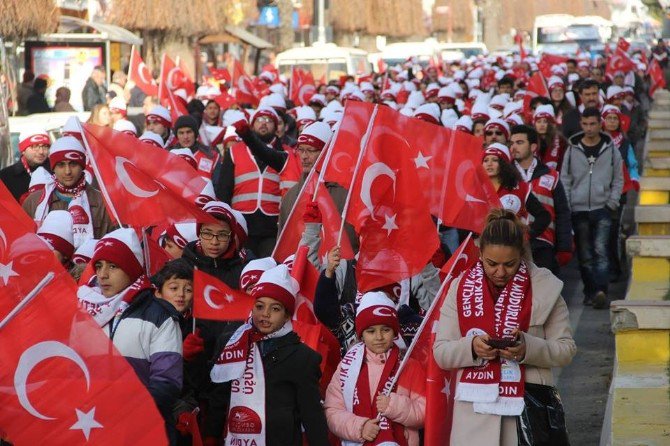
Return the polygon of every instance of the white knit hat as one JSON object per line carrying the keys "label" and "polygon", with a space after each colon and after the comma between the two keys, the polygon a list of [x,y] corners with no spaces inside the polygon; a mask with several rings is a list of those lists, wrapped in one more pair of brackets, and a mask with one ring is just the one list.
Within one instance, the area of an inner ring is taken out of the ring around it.
{"label": "white knit hat", "polygon": [[113,263],[120,268],[130,277],[131,281],[135,280],[144,273],[144,260],[143,253],[139,239],[134,229],[128,228],[119,228],[101,238],[97,244],[91,262],[95,263],[100,260],[104,260]]}
{"label": "white knit hat", "polygon": [[297,141],[299,145],[304,144],[318,149],[322,149],[327,145],[331,138],[333,133],[330,127],[330,125],[325,122],[316,121],[305,127],[299,136]]}
{"label": "white knit hat", "polygon": [[150,121],[155,120],[163,124],[167,128],[171,127],[172,123],[172,119],[170,113],[167,108],[159,105],[155,105],[146,116],[146,121]]}
{"label": "white knit hat", "polygon": [[507,140],[510,136],[510,129],[508,124],[504,120],[497,118],[493,118],[488,121],[485,125],[485,131],[492,128],[498,128],[503,131]]}
{"label": "white knit hat", "polygon": [[315,103],[320,105],[324,107],[326,106],[328,102],[323,94],[315,94],[310,98],[309,103]]}
{"label": "white knit hat", "polygon": [[25,151],[29,147],[35,145],[44,145],[51,146],[51,140],[48,133],[44,128],[39,126],[34,125],[20,132],[19,137],[19,148],[20,152]]}
{"label": "white knit hat", "polygon": [[71,136],[66,136],[58,139],[54,142],[50,149],[49,156],[50,165],[53,167],[60,162],[68,160],[73,161],[79,164],[84,168],[86,164],[86,152],[79,140]]}
{"label": "white knit hat", "polygon": [[512,159],[510,153],[509,148],[503,144],[495,142],[496,143],[489,144],[482,155],[482,159],[489,155],[494,155],[500,158],[504,158],[509,164]]}
{"label": "white knit hat", "polygon": [[547,84],[549,92],[550,91],[555,88],[560,88],[565,89],[565,84],[563,80],[560,77],[556,76],[552,76],[548,79]]}
{"label": "white knit hat", "polygon": [[127,105],[123,98],[116,96],[110,101],[109,106],[110,112],[115,113],[120,113],[124,115],[125,116],[127,109]]}
{"label": "white knit hat", "polygon": [[125,133],[130,134],[137,137],[137,130],[134,124],[130,121],[126,119],[121,119],[115,122],[113,126],[113,130],[119,131]]}
{"label": "white knit hat", "polygon": [[611,100],[616,98],[617,96],[621,96],[621,97],[625,96],[625,92],[624,92],[623,88],[617,85],[612,85],[608,87],[607,92],[607,100]]}
{"label": "white knit hat", "polygon": [[296,118],[296,123],[299,125],[303,125],[308,122],[313,122],[317,120],[317,116],[312,107],[306,106],[299,106],[295,108]]}
{"label": "white knit hat", "polygon": [[286,102],[283,96],[277,93],[273,93],[263,97],[259,102],[259,108],[264,107],[271,107],[274,109],[278,109],[282,111],[285,111],[287,107]]}
{"label": "white knit hat", "polygon": [[443,126],[447,128],[453,129],[455,124],[459,119],[457,114],[454,109],[443,109],[440,120]]}
{"label": "white knit hat", "polygon": [[75,251],[72,257],[72,262],[76,265],[89,263],[94,253],[96,245],[98,241],[97,239],[86,239]]}
{"label": "white knit hat", "polygon": [[440,106],[435,103],[425,103],[415,109],[413,117],[429,122],[433,124],[440,124]]}
{"label": "white knit hat", "polygon": [[394,329],[395,333],[398,334],[400,330],[397,311],[393,302],[384,292],[377,291],[364,293],[356,312],[355,325],[356,333],[360,339],[364,330],[373,325],[386,325]]}
{"label": "white knit hat", "polygon": [[180,148],[176,149],[169,150],[171,154],[176,155],[180,157],[186,161],[195,169],[197,169],[197,162],[193,154],[190,149],[186,148]]}
{"label": "white knit hat", "polygon": [[284,263],[277,266],[264,272],[253,289],[251,294],[254,299],[265,297],[271,298],[281,303],[289,314],[293,314],[295,307],[295,300],[299,290],[299,283],[290,275],[288,267]]}
{"label": "white knit hat", "polygon": [[192,222],[186,223],[178,223],[170,225],[161,235],[161,239],[168,238],[179,247],[183,248],[190,242],[197,240],[198,237],[196,231],[196,223]]}
{"label": "white knit hat", "polygon": [[253,125],[255,120],[259,117],[264,116],[271,118],[274,121],[275,125],[278,125],[280,119],[275,109],[268,105],[263,105],[258,108],[253,114],[250,121],[250,124]]}
{"label": "white knit hat", "polygon": [[466,115],[464,115],[459,118],[454,124],[453,128],[454,130],[458,130],[470,133],[472,132],[473,125],[473,121],[471,117]]}
{"label": "white knit hat", "polygon": [[65,210],[53,210],[48,213],[36,234],[43,240],[54,250],[60,252],[66,259],[70,259],[74,252],[73,218],[69,211]]}
{"label": "white knit hat", "polygon": [[245,290],[250,286],[256,285],[263,273],[277,266],[276,262],[271,256],[262,258],[251,260],[243,269],[240,275],[240,289]]}
{"label": "white knit hat", "polygon": [[539,119],[543,118],[548,119],[551,123],[555,122],[555,113],[552,104],[544,104],[542,105],[538,105],[535,110],[533,116],[533,120],[534,122]]}
{"label": "white knit hat", "polygon": [[151,131],[146,130],[139,138],[139,140],[150,144],[156,147],[160,148],[164,148],[164,142],[161,136]]}
{"label": "white knit hat", "polygon": [[72,136],[78,139],[81,139],[81,123],[76,116],[70,116],[66,121],[61,130],[61,136]]}

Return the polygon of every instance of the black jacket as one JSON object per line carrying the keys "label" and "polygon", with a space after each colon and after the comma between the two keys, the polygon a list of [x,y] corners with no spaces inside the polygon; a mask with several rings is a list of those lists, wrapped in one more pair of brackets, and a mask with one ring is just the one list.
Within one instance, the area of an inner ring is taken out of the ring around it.
{"label": "black jacket", "polygon": [[571,136],[582,131],[581,127],[580,122],[581,113],[578,108],[574,108],[564,114],[562,122],[562,131],[563,135],[566,139],[570,139]]}
{"label": "black jacket", "polygon": [[82,98],[83,106],[85,111],[91,111],[95,105],[100,104],[106,104],[106,94],[107,92],[105,86],[98,86],[92,78],[89,78],[86,83],[82,92]]}
{"label": "black jacket", "polygon": [[[301,424],[304,428],[309,446],[329,446],[328,429],[319,391],[320,368],[321,356],[301,342],[297,334],[292,332],[284,336],[260,342],[260,346],[265,378],[266,420],[266,440],[268,446],[302,446]],[[230,400],[230,383],[215,384],[210,397],[209,411],[211,415],[205,423],[203,437],[218,437],[222,435]]]}
{"label": "black jacket", "polygon": [[[31,176],[25,169],[20,159],[19,161],[1,170],[0,171],[0,181],[2,181],[13,196],[18,201],[22,195],[28,191],[31,178]],[[48,158],[41,166],[50,171]],[[33,172],[39,166],[32,168]]]}

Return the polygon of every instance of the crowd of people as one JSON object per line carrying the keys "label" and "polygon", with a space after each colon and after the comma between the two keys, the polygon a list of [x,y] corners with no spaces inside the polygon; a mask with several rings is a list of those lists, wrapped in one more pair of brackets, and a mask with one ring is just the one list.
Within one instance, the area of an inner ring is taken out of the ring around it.
{"label": "crowd of people", "polygon": [[[546,97],[527,90],[531,77],[540,70],[537,59],[479,57],[456,63],[421,67],[412,60],[358,81],[351,75],[319,86],[304,106],[291,103],[286,77],[268,68],[257,76],[268,87],[256,108],[237,103],[224,110],[213,98],[219,89],[205,85],[184,101],[189,113],[176,118],[156,98],[144,97],[145,121],[138,126],[126,118],[129,96],[123,88],[110,98],[104,85],[104,69],[98,66],[84,88],[84,104],[91,113],[90,124],[111,127],[183,158],[208,182],[208,199],[201,205],[212,221],[179,223],[150,233],[173,259],[151,278],[146,274],[143,240],[132,228],[119,227],[108,214],[78,128],[68,123],[55,142],[40,128],[24,131],[19,137],[20,161],[0,171],[0,178],[38,227],[37,233],[78,281],[89,263],[95,272],[79,286],[78,301],[110,338],[147,387],[165,421],[170,444],[191,445],[196,422],[205,445],[236,444],[309,445],[348,444],[419,445],[426,412],[425,397],[416,384],[425,382],[425,365],[409,362],[399,382],[392,381],[403,355],[440,289],[439,270],[468,234],[458,228],[439,226],[441,247],[421,274],[362,294],[356,289],[356,259],[343,259],[339,246],[318,258],[322,217],[316,203],[294,210],[299,191],[338,127],[348,101],[374,102],[397,110],[400,114],[482,138],[481,162],[503,208],[492,210],[478,239],[480,259],[450,285],[440,316],[433,355],[441,369],[459,369],[450,444],[519,444],[517,424],[524,407],[522,395],[534,385],[552,385],[551,368],[567,365],[576,352],[558,276],[575,252],[584,287],[584,305],[608,308],[608,285],[626,272],[618,260],[622,214],[627,192],[638,189],[638,164],[649,102],[647,68],[640,54],[634,55],[637,71],[606,73],[605,59],[572,59],[550,67]],[[313,304],[315,317],[339,340],[342,356],[340,367],[323,383],[319,355],[301,342],[291,326],[298,290],[290,260],[271,258],[279,234],[292,210],[304,216],[303,240],[320,275]],[[249,319],[234,322],[192,321],[193,269],[209,274],[255,299]],[[348,191],[337,183],[324,184],[340,213],[344,207]],[[345,225],[355,252],[360,247],[353,227]]]}

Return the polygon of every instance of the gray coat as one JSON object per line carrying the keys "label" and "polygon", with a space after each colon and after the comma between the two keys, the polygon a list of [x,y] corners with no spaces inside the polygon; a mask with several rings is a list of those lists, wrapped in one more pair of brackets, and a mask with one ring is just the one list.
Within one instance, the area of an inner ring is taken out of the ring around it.
{"label": "gray coat", "polygon": [[569,139],[569,146],[564,156],[560,177],[563,184],[571,211],[576,212],[596,210],[606,207],[614,211],[618,208],[623,186],[622,158],[619,152],[614,146],[609,135],[601,132],[600,136],[606,141],[591,166],[581,143],[583,132],[576,134]]}

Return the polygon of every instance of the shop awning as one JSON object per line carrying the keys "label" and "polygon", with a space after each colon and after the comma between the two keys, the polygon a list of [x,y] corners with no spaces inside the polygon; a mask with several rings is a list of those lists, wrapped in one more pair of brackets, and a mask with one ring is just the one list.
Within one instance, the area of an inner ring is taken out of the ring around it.
{"label": "shop awning", "polygon": [[50,41],[62,41],[87,39],[93,41],[107,41],[123,43],[133,45],[141,45],[144,40],[131,32],[121,27],[107,23],[95,22],[91,22],[75,17],[62,15],[59,20],[59,25],[56,33],[48,34],[40,36],[40,39],[46,39]]}
{"label": "shop awning", "polygon": [[269,42],[249,32],[242,28],[230,25],[228,25],[224,28],[225,33],[211,35],[203,37],[199,41],[200,44],[229,43],[244,43],[259,49],[270,49],[274,46]]}

